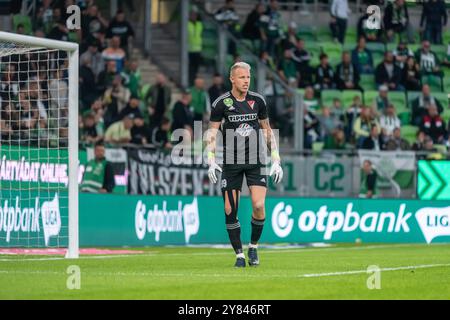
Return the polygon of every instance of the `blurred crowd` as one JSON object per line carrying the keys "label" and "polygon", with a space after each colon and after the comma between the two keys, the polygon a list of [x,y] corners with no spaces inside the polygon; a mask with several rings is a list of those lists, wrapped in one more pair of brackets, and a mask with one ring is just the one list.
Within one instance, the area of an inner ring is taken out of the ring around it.
{"label": "blurred crowd", "polygon": [[[237,44],[231,40],[227,50],[233,62],[242,60],[239,45],[246,45],[286,83],[303,94],[305,148],[345,149],[358,148],[381,150],[435,150],[449,145],[450,120],[448,99],[441,99],[448,89],[450,62],[450,43],[445,45],[447,17],[445,5],[441,0],[430,0],[423,5],[420,25],[413,26],[404,0],[367,2],[380,5],[382,9],[381,29],[367,28],[368,14],[362,14],[356,26],[348,26],[350,12],[347,0],[330,0],[330,24],[323,29],[309,35],[296,21],[284,22],[280,10],[285,5],[282,1],[270,0],[266,4],[258,3],[246,17],[238,16],[233,0],[225,0],[224,6],[211,16],[224,25],[231,34],[242,41]],[[74,1],[40,0],[34,16],[14,15],[13,32],[66,41],[74,41],[80,43],[79,97],[80,107],[79,114],[80,142],[89,146],[101,141],[113,144],[149,144],[170,149],[169,133],[179,128],[192,130],[195,119],[207,122],[211,103],[229,88],[225,76],[217,73],[210,79],[204,79],[198,74],[202,61],[204,27],[199,10],[192,8],[188,25],[190,87],[183,90],[179,101],[172,101],[172,91],[167,78],[162,74],[157,74],[155,83],[143,83],[138,63],[132,58],[134,30],[121,7],[111,19],[104,18],[95,0]],[[2,57],[0,72],[0,138],[2,142],[38,145],[66,145],[67,139],[68,63],[64,53],[42,51]],[[291,92],[281,88],[269,79],[264,94],[269,101],[273,126],[280,129],[281,138],[289,142],[294,132],[294,100]],[[72,4],[78,4],[82,11],[82,30],[67,30],[65,8]],[[352,27],[356,34],[349,40]]]}

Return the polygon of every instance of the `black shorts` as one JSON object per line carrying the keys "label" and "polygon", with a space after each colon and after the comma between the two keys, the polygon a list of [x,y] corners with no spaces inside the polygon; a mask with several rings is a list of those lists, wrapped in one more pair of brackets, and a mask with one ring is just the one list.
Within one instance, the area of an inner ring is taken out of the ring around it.
{"label": "black shorts", "polygon": [[267,176],[265,170],[266,169],[264,165],[256,164],[247,165],[245,164],[233,164],[231,165],[224,165],[222,175],[221,186],[222,190],[241,190],[244,176],[245,175],[248,187],[253,186],[262,186],[267,188]]}

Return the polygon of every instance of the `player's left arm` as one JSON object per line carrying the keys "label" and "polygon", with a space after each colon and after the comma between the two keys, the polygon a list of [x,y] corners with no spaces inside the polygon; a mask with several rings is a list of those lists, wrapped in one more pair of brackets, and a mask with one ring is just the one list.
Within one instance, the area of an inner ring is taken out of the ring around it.
{"label": "player's left arm", "polygon": [[264,118],[266,119],[260,119],[259,122],[265,138],[268,149],[271,153],[271,155],[272,161],[276,161],[280,162],[281,161],[279,153],[278,147],[275,136],[270,124],[269,118]]}

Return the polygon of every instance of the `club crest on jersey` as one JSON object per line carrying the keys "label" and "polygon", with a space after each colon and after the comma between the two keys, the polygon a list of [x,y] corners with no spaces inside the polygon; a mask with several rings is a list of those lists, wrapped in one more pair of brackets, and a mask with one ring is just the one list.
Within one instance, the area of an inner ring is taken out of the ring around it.
{"label": "club crest on jersey", "polygon": [[247,101],[251,109],[253,109],[255,102],[254,100],[251,100]]}
{"label": "club crest on jersey", "polygon": [[242,123],[236,130],[236,133],[243,137],[246,137],[250,135],[253,130],[253,127],[250,125],[246,123]]}
{"label": "club crest on jersey", "polygon": [[227,98],[223,100],[224,104],[228,107],[232,107],[233,105],[233,100],[231,98]]}

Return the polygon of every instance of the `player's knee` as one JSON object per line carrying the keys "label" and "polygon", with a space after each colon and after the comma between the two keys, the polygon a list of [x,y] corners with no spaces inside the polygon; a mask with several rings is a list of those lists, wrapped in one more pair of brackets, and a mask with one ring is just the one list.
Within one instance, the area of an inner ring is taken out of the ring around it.
{"label": "player's knee", "polygon": [[226,215],[230,215],[232,212],[232,208],[230,204],[225,204],[225,213]]}
{"label": "player's knee", "polygon": [[264,214],[265,203],[264,200],[257,200],[252,202],[253,210],[255,213],[260,214]]}

